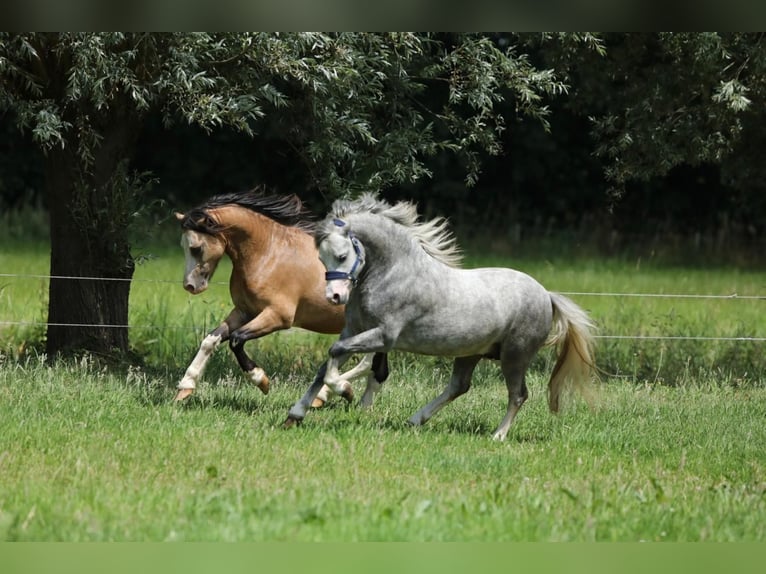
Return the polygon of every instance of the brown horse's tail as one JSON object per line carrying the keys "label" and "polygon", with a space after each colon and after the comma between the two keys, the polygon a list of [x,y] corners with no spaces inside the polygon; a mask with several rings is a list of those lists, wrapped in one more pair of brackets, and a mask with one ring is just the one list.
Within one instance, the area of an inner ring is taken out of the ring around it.
{"label": "brown horse's tail", "polygon": [[570,385],[578,389],[587,400],[591,397],[586,386],[592,379],[595,371],[594,356],[594,335],[595,325],[586,312],[565,296],[555,293],[550,293],[553,310],[553,326],[546,345],[558,345],[559,353],[549,383],[549,407],[552,412],[559,412],[559,400],[563,389]]}

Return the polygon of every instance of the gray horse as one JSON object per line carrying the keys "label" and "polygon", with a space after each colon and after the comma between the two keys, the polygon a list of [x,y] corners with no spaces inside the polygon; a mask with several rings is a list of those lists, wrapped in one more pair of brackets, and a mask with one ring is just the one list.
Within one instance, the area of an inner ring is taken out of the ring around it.
{"label": "gray horse", "polygon": [[[549,410],[558,412],[561,392],[569,382],[580,385],[591,380],[593,365],[593,324],[585,312],[568,298],[546,290],[528,274],[506,268],[459,269],[460,253],[443,217],[420,223],[415,205],[404,201],[391,206],[368,193],[353,201],[336,200],[329,215],[318,227],[316,239],[321,259],[327,270],[327,299],[345,307],[346,324],[338,340],[330,347],[329,358],[304,396],[289,411],[286,427],[301,421],[323,381],[337,394],[347,397],[355,369],[341,375],[338,368],[354,353],[390,352],[394,349],[421,354],[455,357],[452,376],[445,390],[408,419],[414,425],[422,425],[449,402],[469,390],[473,370],[481,358],[499,360],[509,394],[508,411],[492,437],[503,441],[528,394],[524,376],[534,355],[545,345],[558,345],[559,353],[548,387]],[[379,386],[371,382],[362,404],[370,404]]]}

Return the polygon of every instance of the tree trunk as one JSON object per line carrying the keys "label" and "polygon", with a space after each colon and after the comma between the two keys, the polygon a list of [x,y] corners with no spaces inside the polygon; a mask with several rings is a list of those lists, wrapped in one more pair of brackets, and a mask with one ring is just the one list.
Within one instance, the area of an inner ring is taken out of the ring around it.
{"label": "tree trunk", "polygon": [[104,137],[94,153],[92,168],[84,171],[80,158],[76,156],[77,142],[70,142],[62,149],[50,150],[46,159],[46,182],[50,216],[51,256],[47,338],[46,349],[49,358],[78,351],[86,351],[102,355],[125,354],[128,350],[128,301],[134,266],[128,239],[128,223],[134,198],[125,167],[134,147],[138,124],[129,117],[115,118],[100,132]]}

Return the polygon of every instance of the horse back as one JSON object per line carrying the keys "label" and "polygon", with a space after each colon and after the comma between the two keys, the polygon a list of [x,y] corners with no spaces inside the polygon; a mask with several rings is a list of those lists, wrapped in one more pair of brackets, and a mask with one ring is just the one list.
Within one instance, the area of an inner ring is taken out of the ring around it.
{"label": "horse back", "polygon": [[436,273],[423,273],[395,286],[391,282],[378,284],[379,291],[368,290],[367,301],[350,301],[351,311],[350,324],[356,333],[381,324],[393,336],[393,348],[414,353],[453,356],[478,355],[496,355],[498,347],[514,339],[529,341],[532,347],[545,340],[552,324],[552,305],[548,291],[534,279],[525,273],[507,268],[454,269],[441,266]]}

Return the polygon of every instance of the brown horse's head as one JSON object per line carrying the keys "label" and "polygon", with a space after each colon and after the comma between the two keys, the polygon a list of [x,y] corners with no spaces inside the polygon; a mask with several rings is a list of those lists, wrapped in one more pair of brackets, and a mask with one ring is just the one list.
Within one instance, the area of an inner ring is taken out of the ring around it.
{"label": "brown horse's head", "polygon": [[[268,195],[259,189],[246,192],[222,194],[213,197],[201,205],[185,213],[174,213],[183,231],[181,244],[185,252],[186,262],[183,287],[192,294],[201,293],[206,289],[219,261],[227,248],[235,250],[244,242],[251,246],[258,244],[250,241],[257,228],[272,225],[289,226],[308,233],[313,231],[314,223],[310,213],[305,210],[301,201],[296,195]],[[252,217],[253,213],[265,216],[259,219]],[[232,272],[237,273],[236,263]],[[267,228],[264,233],[271,233]],[[249,257],[254,256],[251,250]]]}
{"label": "brown horse's head", "polygon": [[185,256],[185,267],[183,284],[185,289],[192,294],[198,294],[206,290],[219,262],[225,251],[225,244],[221,237],[205,231],[206,222],[201,219],[196,220],[192,214],[175,213],[175,217],[180,221],[183,229],[181,243]]}

